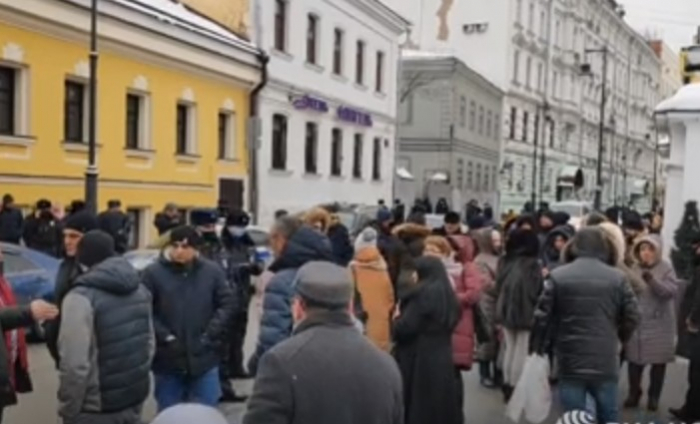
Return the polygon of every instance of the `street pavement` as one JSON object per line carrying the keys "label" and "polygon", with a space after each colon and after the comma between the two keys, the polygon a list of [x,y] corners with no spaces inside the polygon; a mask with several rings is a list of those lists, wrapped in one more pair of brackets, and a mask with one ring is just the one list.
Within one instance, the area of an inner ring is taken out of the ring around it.
{"label": "street pavement", "polygon": [[[9,409],[5,413],[4,424],[51,424],[59,422],[56,414],[57,408],[56,392],[58,387],[57,376],[53,362],[44,346],[35,345],[30,347],[30,361],[31,373],[35,389],[33,393],[20,396],[20,404]],[[464,375],[465,413],[467,424],[512,424],[504,415],[504,407],[500,392],[483,388],[479,385],[478,372],[474,370]],[[685,375],[688,365],[681,361],[670,366],[659,413],[655,415],[642,410],[636,411],[625,411],[623,423],[668,424],[674,422],[668,418],[667,410],[670,407],[676,407],[682,404],[687,386]],[[246,352],[251,353],[257,336],[259,317],[258,301],[254,300],[251,309],[248,336],[246,344]],[[239,423],[244,412],[244,404],[222,406],[222,410],[228,418],[230,423]],[[148,423],[155,414],[155,405],[151,397],[144,408],[144,418]],[[251,393],[252,381],[236,382],[236,387],[244,394]],[[555,409],[546,424],[555,424],[558,413]],[[621,402],[626,394],[626,384],[623,378],[620,393]],[[646,402],[644,398],[642,405]]]}

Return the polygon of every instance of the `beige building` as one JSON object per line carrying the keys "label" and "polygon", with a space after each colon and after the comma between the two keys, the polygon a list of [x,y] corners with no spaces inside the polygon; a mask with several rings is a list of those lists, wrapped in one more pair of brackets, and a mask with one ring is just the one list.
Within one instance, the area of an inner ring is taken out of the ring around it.
{"label": "beige building", "polygon": [[658,88],[660,99],[666,99],[672,97],[682,85],[682,73],[679,55],[669,46],[662,40],[652,40],[649,43],[659,59],[661,60],[661,80]]}
{"label": "beige building", "polygon": [[182,3],[198,12],[216,20],[229,29],[241,35],[249,36],[250,22],[249,18],[250,14],[250,0],[181,0]]}

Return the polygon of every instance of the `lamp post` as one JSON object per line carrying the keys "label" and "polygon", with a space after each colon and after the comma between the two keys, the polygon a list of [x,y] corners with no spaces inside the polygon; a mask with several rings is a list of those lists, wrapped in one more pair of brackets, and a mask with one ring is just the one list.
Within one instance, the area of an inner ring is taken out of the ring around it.
{"label": "lamp post", "polygon": [[653,165],[654,169],[653,174],[652,191],[652,195],[651,204],[652,212],[656,212],[658,208],[657,193],[658,185],[658,165],[660,145],[659,140],[658,125],[654,126],[655,135],[655,139],[654,156]]}
{"label": "lamp post", "polygon": [[[603,184],[602,179],[603,151],[605,127],[605,110],[607,98],[607,75],[608,55],[609,51],[607,45],[599,49],[586,49],[584,53],[589,54],[597,53],[602,55],[602,81],[600,105],[598,150],[596,176],[596,190],[594,202],[594,207],[597,211],[601,209],[601,204]],[[587,74],[591,74],[590,64],[582,64],[581,69],[582,73]]]}
{"label": "lamp post", "polygon": [[97,210],[98,169],[96,161],[96,142],[97,132],[96,130],[97,88],[98,50],[97,45],[97,23],[98,9],[97,11],[98,0],[91,0],[90,19],[91,19],[89,65],[90,70],[89,83],[88,139],[88,164],[85,173],[85,197],[86,207],[95,214]]}

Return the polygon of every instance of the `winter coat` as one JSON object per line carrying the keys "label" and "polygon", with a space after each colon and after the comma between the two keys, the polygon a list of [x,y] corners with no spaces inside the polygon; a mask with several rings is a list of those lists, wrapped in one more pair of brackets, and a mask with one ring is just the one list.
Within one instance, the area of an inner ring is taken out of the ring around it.
{"label": "winter coat", "polygon": [[388,273],[387,266],[378,249],[374,247],[367,247],[356,252],[354,261],[350,265],[356,288],[360,295],[367,318],[365,325],[367,337],[379,348],[388,352],[391,346],[390,322],[395,303],[394,293]]}
{"label": "winter coat", "polygon": [[575,230],[571,227],[566,225],[556,227],[549,232],[544,239],[542,247],[542,261],[546,269],[550,272],[563,264],[561,252],[554,246],[556,238],[562,236],[567,243],[575,234]]}
{"label": "winter coat", "polygon": [[132,224],[128,215],[121,211],[117,210],[108,210],[99,214],[98,219],[98,225],[100,229],[110,235],[114,240],[116,252],[122,254],[128,250],[129,238],[132,228]]}
{"label": "winter coat", "polygon": [[16,208],[5,206],[0,211],[0,242],[5,242],[13,244],[20,244],[21,238],[22,240],[24,219],[20,210]]}
{"label": "winter coat", "polygon": [[451,340],[458,317],[458,307],[454,303],[454,321],[447,323],[439,318],[449,312],[442,310],[445,306],[438,287],[421,282],[404,296],[401,305],[400,316],[394,323],[393,334],[395,343],[394,354],[402,374],[404,388],[405,424],[453,424],[461,422],[460,417],[462,413],[458,405],[458,390],[452,354]]}
{"label": "winter coat", "polygon": [[224,272],[218,264],[199,256],[191,264],[183,265],[170,261],[167,249],[158,260],[143,271],[143,282],[151,292],[153,300],[154,325],[157,345],[153,366],[154,373],[187,375],[193,377],[198,377],[218,366],[220,360],[219,355],[236,303],[233,293],[228,286]]}
{"label": "winter coat", "polygon": [[[17,398],[16,393],[28,392],[32,390],[32,385],[27,371],[17,366],[15,372],[15,383],[14,388],[11,381],[11,371],[9,368],[10,361],[9,354],[5,341],[0,342],[0,409],[17,403]],[[0,333],[4,334],[5,331],[9,331],[33,325],[34,321],[29,306],[0,307]],[[15,361],[18,366],[20,361]]]}
{"label": "winter coat", "polygon": [[401,378],[396,364],[391,357],[374,346],[356,330],[349,314],[341,312],[318,312],[309,316],[296,327],[293,336],[273,348],[262,358],[243,424],[400,424],[404,423]]}
{"label": "winter coat", "polygon": [[115,257],[104,261],[76,279],[73,289],[64,298],[61,330],[59,336],[60,365],[58,398],[59,402],[59,414],[65,422],[70,422],[85,414],[113,413],[141,406],[150,393],[150,368],[154,350],[154,339],[150,292],[140,284],[140,278],[137,272],[125,258]]}
{"label": "winter coat", "polygon": [[62,244],[62,226],[59,221],[55,219],[51,213],[47,211],[42,213],[43,217],[33,214],[27,217],[24,224],[23,236],[25,245],[29,248],[33,249],[54,257],[58,257]]}
{"label": "winter coat", "polygon": [[[661,258],[661,246],[657,236],[652,235],[641,238],[633,249],[633,255],[637,262],[633,265],[632,269],[645,283],[644,289],[638,296],[638,302],[641,319],[639,325],[625,347],[626,358],[632,363],[643,365],[650,364],[659,364],[673,362],[675,358],[676,322],[675,300],[678,288],[678,282],[674,271],[671,265]],[[656,249],[657,255],[656,261],[651,267],[641,263],[639,256],[640,245],[646,243],[651,244]]]}
{"label": "winter coat", "polygon": [[507,240],[506,251],[506,256],[499,262],[496,280],[496,290],[498,295],[496,309],[496,318],[499,323],[511,330],[530,330],[533,323],[535,310],[538,299],[543,287],[542,271],[538,257],[539,251],[539,241],[536,234],[529,230],[515,230]]}
{"label": "winter coat", "polygon": [[477,358],[481,361],[491,361],[496,359],[497,352],[496,323],[496,306],[497,302],[496,277],[498,268],[499,258],[494,249],[492,241],[492,235],[493,229],[489,228],[477,230],[474,234],[474,239],[477,245],[479,253],[474,259],[474,263],[479,271],[481,279],[481,291],[478,306],[485,321],[484,323],[494,337],[490,340],[484,343],[480,343],[477,349]]}
{"label": "winter coat", "polygon": [[273,347],[290,336],[293,328],[293,320],[291,306],[295,291],[295,282],[298,269],[308,262],[315,261],[328,261],[333,262],[333,256],[329,240],[325,235],[308,226],[301,226],[289,239],[284,249],[278,258],[270,265],[269,270],[275,274],[266,285],[263,297],[263,311],[260,324],[259,336],[255,350],[249,361],[248,368],[253,375],[256,371],[258,362],[263,355]]}
{"label": "winter coat", "polygon": [[636,299],[625,279],[624,274],[613,266],[615,256],[598,228],[590,227],[580,231],[570,244],[565,248],[564,257],[567,264],[558,268],[550,273],[537,309],[535,326],[531,334],[530,349],[541,354],[548,353],[552,348],[558,360],[560,378],[594,381],[617,381],[619,370],[619,342],[627,340],[636,326],[639,319]]}
{"label": "winter coat", "polygon": [[604,234],[608,243],[612,249],[610,253],[614,255],[614,266],[624,273],[627,284],[629,284],[633,292],[638,295],[644,290],[645,284],[637,273],[634,273],[626,263],[625,260],[627,256],[627,246],[624,234],[618,225],[608,222],[604,222],[597,226]]}
{"label": "winter coat", "polygon": [[[56,276],[53,301],[61,310],[64,298],[71,289],[75,279],[79,276],[80,272],[77,262],[74,258],[67,257],[59,264],[59,268]],[[48,350],[55,362],[57,369],[60,362],[58,347],[58,341],[61,323],[61,315],[56,318],[45,322],[44,327],[45,338]]]}
{"label": "winter coat", "polygon": [[461,316],[452,337],[452,347],[454,364],[461,369],[469,370],[474,363],[475,341],[475,333],[474,308],[478,306],[482,285],[482,279],[477,266],[473,263],[475,248],[473,241],[468,236],[451,236],[452,240],[459,246],[459,250],[456,254],[456,263],[459,267],[453,267],[453,271],[450,276],[453,282],[455,292],[461,308]]}
{"label": "winter coat", "polygon": [[156,214],[154,221],[154,225],[158,231],[158,235],[161,236],[173,229],[183,225],[183,223],[179,217],[172,218],[161,212]]}
{"label": "winter coat", "polygon": [[347,227],[338,221],[337,223],[331,225],[328,230],[328,237],[331,243],[335,263],[344,267],[348,266],[354,255],[354,250]]}

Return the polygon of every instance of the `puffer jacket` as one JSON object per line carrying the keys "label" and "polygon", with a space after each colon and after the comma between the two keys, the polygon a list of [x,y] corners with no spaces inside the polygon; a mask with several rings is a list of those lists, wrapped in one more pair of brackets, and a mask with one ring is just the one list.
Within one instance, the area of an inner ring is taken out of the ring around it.
{"label": "puffer jacket", "polygon": [[148,397],[150,385],[149,373],[154,350],[154,342],[151,297],[147,289],[141,285],[139,275],[127,260],[116,257],[108,259],[77,278],[73,287],[63,300],[62,324],[59,336],[60,367],[58,399],[60,403],[59,414],[66,422],[75,422],[82,414],[109,414],[140,406]]}
{"label": "puffer jacket", "polygon": [[547,353],[553,349],[559,361],[559,376],[563,379],[578,379],[588,381],[608,381],[617,379],[619,372],[619,345],[628,339],[640,319],[636,299],[622,272],[614,267],[615,257],[600,230],[593,226],[581,230],[564,251],[566,264],[551,272],[548,278],[535,315],[536,319],[530,342],[530,349],[541,354]]}
{"label": "puffer jacket", "polygon": [[[639,326],[625,346],[626,359],[633,363],[643,365],[668,363],[675,360],[675,345],[677,329],[675,302],[678,291],[678,281],[671,265],[661,257],[661,244],[658,236],[648,235],[639,239],[632,252],[635,262],[631,270],[645,282],[644,290],[638,295],[639,308],[641,317]],[[640,245],[646,243],[654,247],[657,254],[655,262],[650,266],[643,264],[639,256]]]}
{"label": "puffer jacket", "polygon": [[570,225],[563,225],[554,228],[548,233],[544,239],[544,242],[542,246],[542,260],[544,265],[550,272],[563,264],[561,252],[554,246],[557,237],[562,237],[567,242],[574,236],[575,231]]}
{"label": "puffer jacket", "polygon": [[312,261],[326,261],[333,262],[333,255],[329,239],[323,234],[306,225],[298,229],[289,239],[283,251],[270,266],[269,270],[275,274],[266,285],[263,297],[263,311],[260,326],[259,336],[255,351],[249,361],[248,368],[253,375],[257,370],[257,364],[264,353],[291,335],[293,328],[293,321],[291,305],[294,296],[297,271],[305,264]]}
{"label": "puffer jacket", "polygon": [[475,265],[479,271],[482,283],[481,288],[481,294],[478,306],[481,310],[482,316],[485,320],[484,324],[489,331],[493,336],[490,340],[479,344],[477,351],[477,358],[481,361],[491,361],[496,359],[498,342],[496,337],[497,329],[495,324],[496,318],[497,290],[496,292],[496,278],[499,260],[499,256],[494,248],[493,241],[493,229],[489,228],[485,228],[474,232],[474,239],[477,245],[479,253],[474,260]]}
{"label": "puffer jacket", "polygon": [[395,303],[395,299],[386,264],[377,248],[372,246],[364,248],[356,252],[354,261],[350,265],[356,288],[359,293],[367,316],[366,329],[366,335],[377,347],[388,352],[391,346],[390,320]]}
{"label": "puffer jacket", "polygon": [[157,346],[153,367],[154,373],[186,375],[193,377],[199,376],[218,366],[220,359],[220,348],[236,306],[234,295],[227,282],[223,269],[217,264],[200,256],[187,266],[170,261],[167,249],[159,259],[143,271],[143,282],[150,291],[153,297],[154,324]]}

